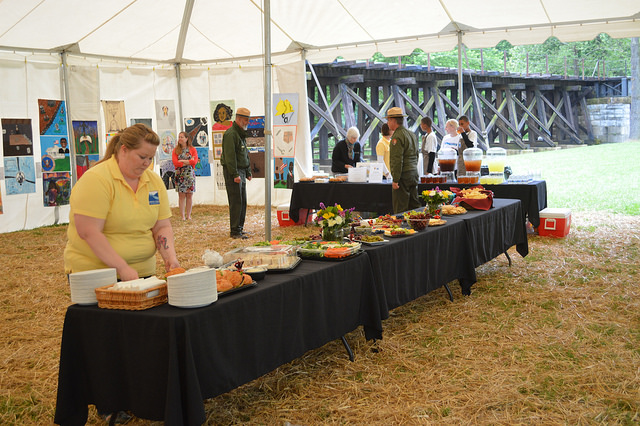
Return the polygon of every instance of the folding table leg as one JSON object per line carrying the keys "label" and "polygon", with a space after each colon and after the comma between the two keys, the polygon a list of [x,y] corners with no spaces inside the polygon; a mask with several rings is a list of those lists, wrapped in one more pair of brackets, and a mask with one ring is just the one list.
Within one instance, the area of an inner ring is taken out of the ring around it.
{"label": "folding table leg", "polygon": [[341,339],[344,346],[349,356],[350,361],[353,362],[354,360],[354,355],[352,350],[345,337],[346,336],[342,336]]}
{"label": "folding table leg", "polygon": [[453,302],[454,301],[452,292],[451,291],[448,285],[449,284],[444,284],[444,286],[446,290],[447,291],[451,302]]}
{"label": "folding table leg", "polygon": [[507,251],[504,252],[504,253],[507,258],[509,263],[509,267],[513,266],[512,265],[512,261]]}

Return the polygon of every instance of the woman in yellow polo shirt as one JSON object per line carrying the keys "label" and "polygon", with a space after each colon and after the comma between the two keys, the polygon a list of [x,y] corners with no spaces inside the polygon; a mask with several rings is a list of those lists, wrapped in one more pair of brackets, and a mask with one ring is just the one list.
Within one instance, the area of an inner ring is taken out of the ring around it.
{"label": "woman in yellow polo shirt", "polygon": [[71,192],[68,234],[68,242],[64,252],[65,272],[69,273],[111,267],[116,268],[119,279],[128,280],[154,275],[156,270],[156,248],[161,255],[167,270],[179,267],[174,244],[173,230],[169,219],[171,215],[166,189],[160,176],[149,169],[159,143],[159,136],[144,124],[137,124],[123,130],[111,139],[102,160],[82,175]]}

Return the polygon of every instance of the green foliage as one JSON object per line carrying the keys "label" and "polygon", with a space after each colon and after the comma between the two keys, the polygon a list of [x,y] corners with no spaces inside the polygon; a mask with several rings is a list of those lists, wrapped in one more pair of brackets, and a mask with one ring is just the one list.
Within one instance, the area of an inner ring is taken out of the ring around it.
{"label": "green foliage", "polygon": [[[526,59],[528,53],[529,59],[529,73],[547,73],[564,75],[565,69],[565,57],[567,75],[581,76],[584,70],[585,76],[598,75],[598,67],[602,68],[604,63],[606,75],[611,76],[630,75],[630,38],[615,39],[604,33],[589,41],[565,43],[552,36],[542,44],[514,46],[504,39],[493,48],[477,49],[463,49],[463,63],[465,68],[490,71],[504,71],[506,55],[506,66],[508,71],[526,73]],[[448,52],[439,52],[428,54],[418,48],[410,55],[401,57],[402,64],[409,64],[430,65],[436,67],[457,68],[458,60],[458,51],[457,47]],[[377,62],[398,63],[398,57],[387,58],[377,52],[371,59]]]}

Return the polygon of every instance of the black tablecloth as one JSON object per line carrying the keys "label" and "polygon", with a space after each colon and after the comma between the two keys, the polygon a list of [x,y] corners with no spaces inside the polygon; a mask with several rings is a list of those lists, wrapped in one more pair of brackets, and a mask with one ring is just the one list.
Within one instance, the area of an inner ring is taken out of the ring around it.
{"label": "black tablecloth", "polygon": [[407,303],[456,279],[460,280],[463,293],[468,294],[472,284],[476,282],[475,268],[472,262],[470,246],[467,242],[467,226],[461,221],[455,221],[438,227],[430,227],[411,236],[392,238],[383,245],[368,247],[367,252],[371,261],[374,277],[384,289],[386,305],[389,310]]}
{"label": "black tablecloth", "polygon": [[63,424],[82,424],[86,422],[88,404],[94,404],[102,411],[130,410],[138,417],[154,420],[163,420],[168,424],[200,424],[205,421],[203,400],[231,390],[264,374],[364,324],[368,337],[381,337],[381,313],[387,312],[372,275],[368,254],[364,253],[354,258],[339,262],[304,261],[294,270],[284,274],[270,274],[254,288],[221,298],[213,305],[197,309],[180,309],[165,304],[145,311],[129,311],[100,309],[94,306],[69,306],[63,330],[55,423]]}
{"label": "black tablecloth", "polygon": [[381,215],[392,212],[391,183],[350,183],[346,182],[332,183],[299,182],[294,184],[290,202],[289,215],[291,219],[297,222],[299,218],[299,209],[303,208],[319,210],[319,202],[329,205],[339,204],[344,208],[355,207],[358,211],[377,212]]}
{"label": "black tablecloth", "polygon": [[[539,212],[547,207],[547,192],[546,181],[532,181],[534,182],[522,184],[481,185],[492,192],[495,198],[518,199],[522,202],[522,214],[524,218],[528,217],[529,220],[534,227],[538,227],[540,223],[540,219]],[[450,187],[470,187],[475,185],[455,184],[418,184],[419,193],[426,189],[432,189],[438,186],[442,189],[447,189]]]}
{"label": "black tablecloth", "polygon": [[[318,209],[320,201],[330,206],[337,202],[346,208],[355,207],[358,211],[376,212],[380,214],[392,213],[391,190],[391,183],[325,183],[299,182],[294,185],[291,197],[289,214],[293,221],[299,221],[299,208]],[[547,190],[545,181],[535,181],[525,184],[483,185],[488,189],[493,190],[495,198],[519,199],[522,203],[522,210],[523,218],[528,217],[530,222],[536,227],[540,225],[539,211],[547,207]],[[419,184],[418,188],[420,192],[428,188],[433,188],[437,186],[441,188],[458,187],[468,187],[473,185],[447,184]]]}
{"label": "black tablecloth", "polygon": [[471,210],[462,215],[442,216],[448,223],[459,222],[466,224],[466,243],[469,247],[474,267],[479,266],[506,252],[510,247],[515,246],[518,253],[524,257],[528,254],[528,238],[525,224],[522,220],[522,204],[517,200],[494,198],[493,203],[494,207],[487,211]]}

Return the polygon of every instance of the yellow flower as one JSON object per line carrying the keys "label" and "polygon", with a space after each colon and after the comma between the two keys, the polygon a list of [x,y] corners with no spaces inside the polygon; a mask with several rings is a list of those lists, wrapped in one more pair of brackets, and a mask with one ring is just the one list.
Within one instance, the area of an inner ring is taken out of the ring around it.
{"label": "yellow flower", "polygon": [[337,205],[336,208],[337,206],[338,211],[343,211],[343,207],[342,209],[341,205]]}
{"label": "yellow flower", "polygon": [[325,213],[322,217],[327,220],[330,219],[336,215],[332,214],[334,213],[329,212]]}

